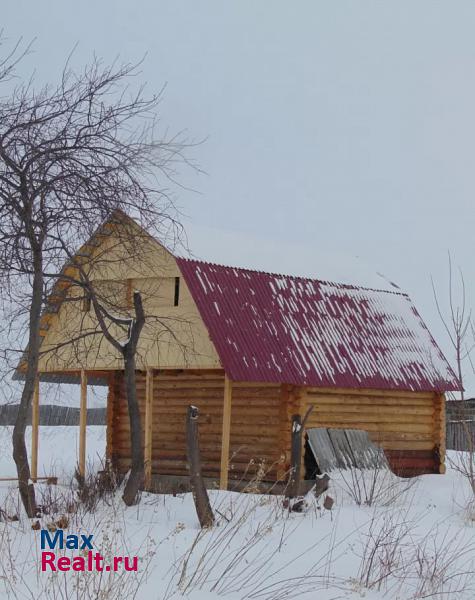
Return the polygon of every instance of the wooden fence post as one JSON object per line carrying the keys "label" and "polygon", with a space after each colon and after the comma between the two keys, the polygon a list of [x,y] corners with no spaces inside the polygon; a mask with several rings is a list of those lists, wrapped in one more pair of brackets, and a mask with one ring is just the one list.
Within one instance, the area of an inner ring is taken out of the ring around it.
{"label": "wooden fence post", "polygon": [[145,461],[145,471],[144,486],[146,490],[150,490],[152,479],[152,422],[153,400],[153,369],[147,369],[146,374],[145,413],[144,457]]}
{"label": "wooden fence post", "polygon": [[286,497],[291,498],[298,497],[300,489],[302,445],[302,420],[299,414],[292,415],[291,424],[291,445],[290,468],[289,479],[286,491]]}
{"label": "wooden fence post", "polygon": [[210,503],[208,495],[202,476],[199,443],[198,420],[198,408],[194,406],[189,406],[188,409],[186,423],[186,436],[188,464],[190,475],[190,482],[195,505],[201,528],[209,527],[214,524],[214,515]]}
{"label": "wooden fence post", "polygon": [[224,388],[223,411],[222,434],[221,456],[220,473],[220,489],[226,490],[228,486],[229,456],[230,442],[231,414],[232,404],[232,381],[225,374]]}
{"label": "wooden fence post", "polygon": [[300,496],[300,486],[302,466],[302,444],[304,428],[308,417],[313,409],[313,406],[309,406],[303,420],[300,414],[293,414],[291,422],[291,449],[290,468],[289,479],[285,495],[288,498],[294,498]]}

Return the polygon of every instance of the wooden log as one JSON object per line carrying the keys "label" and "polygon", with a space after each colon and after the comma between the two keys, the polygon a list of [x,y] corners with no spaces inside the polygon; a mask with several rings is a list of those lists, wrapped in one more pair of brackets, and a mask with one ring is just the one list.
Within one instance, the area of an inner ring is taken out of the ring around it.
{"label": "wooden log", "polygon": [[300,495],[300,485],[303,462],[302,458],[303,438],[303,431],[311,411],[314,407],[310,406],[302,420],[301,414],[293,414],[291,422],[291,453],[289,479],[286,491],[286,498],[294,498]]}
{"label": "wooden log", "polygon": [[288,484],[286,490],[286,498],[296,498],[299,494],[301,470],[302,426],[302,420],[301,415],[296,414],[292,416],[291,424],[291,446],[290,467]]}
{"label": "wooden log", "polygon": [[153,403],[153,369],[147,369],[146,377],[145,412],[145,420],[144,427],[145,431],[144,450],[145,472],[144,481],[145,489],[150,489],[152,480],[152,431],[153,423],[152,419]]}
{"label": "wooden log", "polygon": [[338,388],[322,388],[308,387],[308,394],[323,395],[334,395],[341,396],[350,394],[356,396],[360,395],[363,396],[375,396],[383,398],[389,398],[432,399],[434,396],[434,392],[421,392],[399,391],[382,390],[365,388],[358,389]]}
{"label": "wooden log", "polygon": [[202,475],[199,443],[198,420],[198,409],[191,405],[188,410],[186,422],[187,454],[190,477],[190,484],[199,521],[202,528],[214,525],[214,516]]}
{"label": "wooden log", "polygon": [[87,376],[84,368],[81,372],[81,383],[80,406],[79,444],[79,474],[83,477],[85,476],[86,460],[86,436],[87,414]]}
{"label": "wooden log", "polygon": [[38,456],[39,434],[39,379],[37,376],[35,383],[32,405],[32,430],[31,453],[31,476],[33,481],[38,480]]}
{"label": "wooden log", "polygon": [[231,418],[232,388],[232,382],[225,374],[225,380],[223,406],[222,436],[221,451],[220,480],[220,489],[227,489],[228,485],[229,454],[230,440]]}

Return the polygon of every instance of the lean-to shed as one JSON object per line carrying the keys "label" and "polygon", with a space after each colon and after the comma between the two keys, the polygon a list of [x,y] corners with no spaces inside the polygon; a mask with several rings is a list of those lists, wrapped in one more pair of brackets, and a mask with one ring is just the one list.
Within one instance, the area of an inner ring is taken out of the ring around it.
{"label": "lean-to shed", "polygon": [[[200,408],[200,435],[204,475],[220,479],[222,488],[230,481],[250,478],[259,468],[269,482],[284,478],[290,466],[290,416],[314,406],[306,427],[350,428],[367,430],[372,440],[383,447],[395,472],[405,475],[444,472],[445,448],[445,392],[459,389],[457,379],[408,296],[397,289],[388,291],[256,271],[175,257],[124,214],[116,213],[79,252],[83,266],[89,260],[89,276],[105,296],[109,295],[118,310],[130,311],[132,290],[142,291],[147,321],[138,348],[138,393],[141,407],[148,481],[155,475],[186,475],[185,414],[189,403]],[[89,305],[65,276],[59,279],[42,322],[41,380],[64,382],[81,381],[85,405],[87,382],[108,385],[107,456],[123,472],[130,462],[129,428],[121,357],[101,335]],[[135,252],[122,245],[120,231],[125,226],[136,231]],[[73,260],[65,266],[64,274],[76,268]]]}

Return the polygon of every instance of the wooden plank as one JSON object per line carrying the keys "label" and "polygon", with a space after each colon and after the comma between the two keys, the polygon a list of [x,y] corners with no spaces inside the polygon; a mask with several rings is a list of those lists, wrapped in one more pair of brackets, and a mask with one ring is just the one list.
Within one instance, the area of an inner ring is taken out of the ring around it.
{"label": "wooden plank", "polygon": [[145,467],[145,488],[150,490],[152,479],[152,431],[153,423],[152,419],[153,403],[153,369],[147,369],[146,376],[145,414],[145,439],[144,441],[145,445],[144,449]]}
{"label": "wooden plank", "polygon": [[278,479],[283,480],[285,479],[289,470],[290,462],[290,434],[288,408],[289,396],[289,386],[282,383],[280,391],[279,416],[279,427],[278,429],[279,439],[280,461],[278,469]]}
{"label": "wooden plank", "polygon": [[344,430],[342,429],[328,429],[328,433],[333,446],[336,458],[336,464],[338,468],[345,469],[350,469],[355,466],[354,458]]}
{"label": "wooden plank", "polygon": [[310,447],[314,455],[320,470],[322,473],[333,470],[336,466],[336,459],[332,443],[326,428],[312,428],[306,430]]}
{"label": "wooden plank", "polygon": [[85,476],[86,458],[86,436],[87,414],[87,376],[84,368],[81,372],[81,383],[80,406],[79,444],[79,471],[80,475]]}
{"label": "wooden plank", "polygon": [[[35,481],[45,481],[50,484],[55,485],[56,485],[58,480],[57,476],[40,476],[42,477],[37,477],[36,476]],[[4,482],[11,481],[18,481],[18,477],[0,477],[0,481]]]}
{"label": "wooden plank", "polygon": [[39,433],[39,379],[37,376],[35,383],[32,404],[32,430],[31,453],[31,476],[34,482],[38,479],[38,455]]}
{"label": "wooden plank", "polygon": [[352,454],[354,458],[356,467],[360,469],[388,469],[388,464],[383,449],[373,444],[367,432],[362,430],[345,429],[345,431],[348,442],[351,448]]}
{"label": "wooden plank", "polygon": [[230,442],[231,420],[232,388],[232,383],[226,374],[225,379],[223,406],[222,436],[221,451],[220,474],[220,489],[227,489],[228,485],[229,453]]}
{"label": "wooden plank", "polygon": [[336,469],[349,469],[354,468],[363,469],[388,468],[388,464],[382,449],[375,446],[365,431],[345,429],[312,428],[307,430],[309,444],[319,467],[322,472],[330,471]]}

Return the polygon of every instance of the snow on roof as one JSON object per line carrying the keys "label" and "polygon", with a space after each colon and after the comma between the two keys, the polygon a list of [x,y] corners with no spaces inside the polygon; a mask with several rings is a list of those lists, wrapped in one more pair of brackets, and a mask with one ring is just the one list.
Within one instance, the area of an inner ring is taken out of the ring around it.
{"label": "snow on roof", "polygon": [[219,355],[222,365],[231,379],[239,381],[260,381],[327,387],[388,389],[423,391],[446,391],[460,389],[457,379],[407,295],[398,291],[389,291],[249,270],[178,258],[178,263]]}

